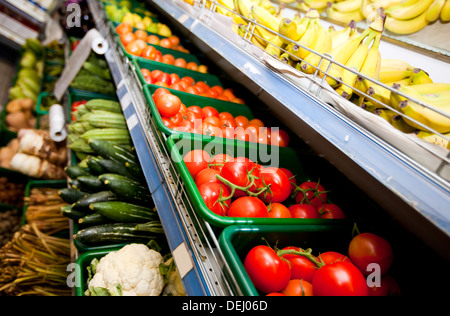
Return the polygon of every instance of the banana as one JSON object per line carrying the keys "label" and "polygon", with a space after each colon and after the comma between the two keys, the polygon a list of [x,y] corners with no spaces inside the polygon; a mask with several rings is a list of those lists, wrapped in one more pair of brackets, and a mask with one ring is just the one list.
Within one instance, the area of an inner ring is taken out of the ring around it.
{"label": "banana", "polygon": [[327,8],[329,0],[303,0],[304,2],[310,9],[314,9],[320,11],[325,9],[326,8]]}
{"label": "banana", "polygon": [[252,15],[258,23],[276,32],[279,30],[280,22],[281,24],[281,19],[280,19],[269,13],[269,11],[260,6],[252,6],[250,9]]}
{"label": "banana", "polygon": [[383,83],[398,82],[404,79],[409,79],[412,74],[412,70],[391,70],[381,69],[380,72],[380,81]]}
{"label": "banana", "polygon": [[385,25],[386,29],[396,34],[403,35],[407,35],[415,33],[421,30],[428,25],[428,21],[426,19],[427,11],[424,11],[423,13],[415,18],[408,20],[401,20],[397,19],[387,16]]}
{"label": "banana", "polygon": [[440,14],[440,18],[442,22],[450,22],[450,0],[446,0],[444,5],[442,9]]}
{"label": "banana", "polygon": [[367,90],[367,94],[377,101],[375,101],[370,99],[370,102],[374,103],[373,104],[379,108],[386,108],[386,106],[391,106],[391,91],[379,85],[375,84],[374,84]]}
{"label": "banana", "polygon": [[377,0],[373,1],[371,0],[372,3],[374,3],[378,4],[380,8],[389,9],[389,8],[401,3],[402,3],[406,0]]}
{"label": "banana", "polygon": [[378,116],[384,119],[388,122],[391,123],[394,116],[397,115],[396,112],[393,111],[388,109],[376,109],[373,113]]}
{"label": "banana", "polygon": [[279,56],[280,61],[282,61],[284,63],[288,64],[293,67],[295,67],[295,63],[291,58],[289,53],[285,52],[283,53]]}
{"label": "banana", "polygon": [[331,33],[332,46],[332,50],[336,49],[336,48],[344,42],[348,40],[353,34],[357,33],[356,25],[356,21],[351,21],[346,28],[335,32]]}
{"label": "banana", "polygon": [[390,8],[385,10],[386,15],[396,19],[403,20],[408,20],[414,18],[418,16],[428,9],[433,0],[406,0],[406,1]]}
{"label": "banana", "polygon": [[[332,47],[332,43],[330,35],[326,29],[320,25],[318,25],[318,29],[317,36],[318,39],[311,48],[313,51],[323,55],[330,52]],[[314,74],[318,69],[319,63],[324,61],[320,55],[313,53],[311,53],[302,61],[299,67],[304,72],[308,74]]]}
{"label": "banana", "polygon": [[331,19],[342,23],[349,24],[353,19],[357,22],[364,20],[364,16],[362,14],[360,9],[358,8],[357,10],[350,12],[342,12],[338,11],[331,6],[326,9],[327,16]]}
{"label": "banana", "polygon": [[[381,54],[379,48],[381,40],[382,32],[377,32],[374,42],[368,53],[360,72],[362,74],[370,78],[375,80],[379,80],[380,71],[381,67],[381,59],[382,61]],[[357,86],[358,90],[363,92],[367,92],[372,82],[359,76],[357,78]]]}
{"label": "banana", "polygon": [[418,85],[432,83],[434,82],[432,80],[426,72],[421,69],[417,68],[413,70],[411,75],[410,78],[409,85]]}
{"label": "banana", "polygon": [[286,45],[283,41],[279,36],[274,36],[276,37],[273,37],[269,44],[267,46],[265,50],[265,52],[274,57],[279,58],[280,54],[282,53],[282,49],[284,49]]}
{"label": "banana", "polygon": [[446,95],[450,94],[450,84],[444,83],[430,83],[428,84],[423,84],[411,86],[411,89],[423,95],[442,95],[446,96]]}
{"label": "banana", "polygon": [[287,4],[291,4],[295,2],[297,2],[297,0],[279,0],[280,3]]}
{"label": "banana", "polygon": [[251,13],[250,8],[252,7],[253,3],[252,1],[248,0],[234,0],[234,6],[238,13],[243,16],[247,18],[249,18]]}
{"label": "banana", "polygon": [[[279,26],[279,31],[278,29],[279,34],[295,42],[299,41],[300,39],[304,34],[307,28],[307,19],[303,19],[299,22],[294,19],[284,18],[283,18]],[[283,38],[283,42],[286,44],[290,44],[291,42],[284,39]]]}
{"label": "banana", "polygon": [[[405,118],[406,122],[413,127],[423,131],[429,131],[427,127],[428,127],[441,134],[450,132],[450,118],[447,117],[427,107],[420,105],[402,97],[396,93],[391,93],[391,102],[397,104],[397,109],[407,116],[409,118]],[[411,87],[406,87],[398,85],[394,85],[394,88],[403,93],[422,102],[431,106],[432,107],[450,115],[450,94],[447,96],[425,96],[420,94]],[[422,124],[420,125],[409,119],[410,118]]]}
{"label": "banana", "polygon": [[394,115],[391,120],[391,125],[398,130],[404,133],[411,134],[409,133],[414,133],[418,130],[413,127],[409,125],[401,115]]}
{"label": "banana", "polygon": [[[364,42],[362,42],[346,64],[345,65],[358,73],[360,71],[367,57],[370,47],[370,45],[374,38],[376,34],[371,33]],[[355,72],[344,69],[343,71],[342,80],[344,84],[340,87],[342,91],[340,93],[343,98],[349,99],[353,94],[358,75]]]}
{"label": "banana", "polygon": [[317,10],[311,9],[307,14],[305,18],[308,20],[307,28],[305,32],[299,41],[295,44],[291,46],[291,50],[289,51],[293,56],[292,58],[297,61],[305,59],[311,52],[303,47],[312,47],[319,38],[317,35],[318,27],[316,23],[320,16]]}
{"label": "banana", "polygon": [[332,8],[342,13],[346,13],[353,12],[357,10],[360,10],[363,1],[361,0],[346,0],[336,3],[335,2],[332,6]]}
{"label": "banana", "polygon": [[383,70],[392,70],[411,71],[415,68],[408,63],[402,60],[398,59],[382,59],[381,68]]}
{"label": "banana", "polygon": [[[416,134],[416,136],[428,142],[442,147],[448,149],[450,149],[450,142],[439,135],[437,135],[433,133],[422,131],[421,131]],[[445,137],[450,138],[450,133],[445,133],[447,134],[444,134]]]}
{"label": "banana", "polygon": [[429,23],[432,23],[438,20],[441,14],[441,12],[445,4],[445,0],[434,0],[434,1],[427,10],[426,19]]}

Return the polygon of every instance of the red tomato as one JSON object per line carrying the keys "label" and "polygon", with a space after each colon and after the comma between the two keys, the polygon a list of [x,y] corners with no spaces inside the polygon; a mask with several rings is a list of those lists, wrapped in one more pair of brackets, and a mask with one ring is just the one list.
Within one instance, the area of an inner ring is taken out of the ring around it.
{"label": "red tomato", "polygon": [[214,125],[215,126],[219,127],[220,121],[218,117],[213,116],[209,116],[204,118],[203,122],[206,122]]}
{"label": "red tomato", "polygon": [[314,275],[312,283],[314,296],[368,296],[368,287],[364,276],[354,265],[348,262],[336,262],[331,264],[328,264],[318,269]]}
{"label": "red tomato", "polygon": [[259,128],[255,126],[249,125],[244,128],[242,127],[237,127],[235,130],[236,139],[246,142],[252,142],[257,143],[259,138]]}
{"label": "red tomato", "polygon": [[173,126],[177,126],[180,125],[183,121],[183,117],[182,113],[178,112],[177,114],[169,118],[169,120],[175,125]]}
{"label": "red tomato", "polygon": [[198,188],[200,194],[209,210],[216,214],[220,216],[224,216],[227,214],[230,203],[231,200],[220,202],[219,199],[229,197],[230,193],[226,187],[220,184],[216,183],[205,183]]}
{"label": "red tomato", "polygon": [[153,59],[157,51],[157,50],[154,46],[148,45],[148,46],[144,48],[142,52],[141,57],[148,59]]}
{"label": "red tomato", "polygon": [[274,250],[267,246],[261,245],[251,249],[244,260],[244,267],[256,289],[264,293],[280,292],[281,290],[285,289],[289,282],[291,275],[290,267],[288,262],[280,258]]}
{"label": "red tomato", "polygon": [[174,62],[174,66],[182,68],[186,68],[187,63],[185,59],[181,58],[177,58]]}
{"label": "red tomato", "polygon": [[199,116],[203,119],[205,116],[203,111],[201,107],[194,105],[192,106],[190,106],[185,109],[189,112],[193,112],[199,114]]}
{"label": "red tomato", "polygon": [[162,95],[166,94],[170,94],[170,91],[164,88],[159,88],[156,90],[155,91],[153,95],[153,100],[156,102]]}
{"label": "red tomato", "polygon": [[[291,279],[302,279],[310,283],[311,283],[314,275],[318,268],[314,262],[307,258],[303,256],[295,254],[287,254],[282,257],[289,261],[291,266]],[[287,247],[282,250],[294,249],[293,250],[304,252],[300,248],[296,247]]]}
{"label": "red tomato", "polygon": [[220,123],[219,124],[220,127],[231,128],[235,128],[236,126],[235,120],[233,119],[219,119]]}
{"label": "red tomato", "polygon": [[227,112],[222,112],[220,113],[219,114],[219,119],[231,119],[229,120],[234,119],[233,115],[231,113]]}
{"label": "red tomato", "polygon": [[288,284],[281,292],[287,295],[288,296],[313,296],[313,290],[312,285],[311,283],[304,280],[298,279],[291,279],[288,283]]}
{"label": "red tomato", "polygon": [[136,40],[136,36],[132,33],[125,33],[120,36],[120,40],[124,46],[125,47],[126,47],[132,43]]}
{"label": "red tomato", "polygon": [[156,81],[156,78],[160,75],[164,73],[163,71],[159,70],[154,70],[152,71],[151,72],[151,73],[153,81],[157,82]]}
{"label": "red tomato", "polygon": [[181,105],[181,101],[177,96],[170,94],[165,94],[155,101],[156,106],[161,116],[170,118],[170,117],[174,116],[180,111]]}
{"label": "red tomato", "polygon": [[131,25],[126,23],[120,23],[116,28],[116,32],[120,35],[130,33],[134,32],[133,31],[133,29]]}
{"label": "red tomato", "polygon": [[[260,169],[257,164],[254,163],[247,159],[235,158],[225,164],[220,172],[220,176],[231,183],[233,185],[245,188],[250,186],[249,191],[251,192],[255,192],[257,188],[257,180],[260,176]],[[247,193],[239,189],[235,189],[234,197],[241,197],[247,195]],[[254,183],[252,186],[252,178],[254,178]],[[232,188],[229,188],[231,193]]]}
{"label": "red tomato", "polygon": [[288,133],[283,130],[279,130],[275,129],[276,130],[272,130],[271,135],[271,144],[275,146],[283,147],[287,147],[289,145],[290,141],[290,137]]}
{"label": "red tomato", "polygon": [[221,182],[215,176],[219,174],[219,171],[213,169],[207,168],[199,172],[195,179],[195,182],[197,186],[198,187],[205,183],[214,182],[212,183],[217,183],[221,184]]}
{"label": "red tomato", "polygon": [[203,121],[201,129],[202,129],[202,134],[207,136],[216,137],[222,137],[222,132],[220,128],[215,125],[208,122],[205,122]]}
{"label": "red tomato", "polygon": [[181,80],[178,74],[172,73],[171,75],[170,73],[171,83],[174,84],[179,83]]}
{"label": "red tomato", "polygon": [[268,217],[271,218],[291,218],[292,216],[287,207],[280,203],[273,203],[268,206]]}
{"label": "red tomato", "polygon": [[289,210],[291,214],[292,218],[314,219],[318,219],[320,218],[319,213],[318,213],[316,208],[308,204],[297,204],[289,207]]}
{"label": "red tomato", "polygon": [[325,219],[345,219],[346,217],[344,213],[340,207],[335,204],[325,204],[321,206],[320,206],[319,210],[320,218]]}
{"label": "red tomato", "polygon": [[249,119],[244,116],[238,116],[236,117],[235,118],[235,122],[237,127],[247,127],[245,126],[249,125]]}
{"label": "red tomato", "polygon": [[183,120],[190,122],[192,125],[196,124],[201,126],[202,122],[202,116],[198,113],[191,111],[187,111],[183,113]]}
{"label": "red tomato", "polygon": [[265,296],[287,296],[286,294],[277,292],[272,292],[274,293],[270,293]]}
{"label": "red tomato", "polygon": [[191,131],[193,128],[193,124],[191,122],[183,120],[179,125],[173,128],[175,131],[184,132],[191,132]]}
{"label": "red tomato", "polygon": [[368,275],[373,272],[370,268],[367,272],[368,265],[373,263],[378,265],[382,276],[388,271],[392,264],[393,260],[393,251],[391,246],[387,240],[381,237],[371,233],[362,233],[355,236],[350,243],[348,251],[350,259],[364,275]]}
{"label": "red tomato", "polygon": [[183,159],[184,163],[185,163],[187,168],[193,179],[195,179],[199,172],[203,170],[204,169],[208,168],[208,163],[210,160],[210,156],[205,151],[198,149],[189,152]]}
{"label": "red tomato", "polygon": [[172,84],[172,80],[170,75],[166,73],[164,73],[160,74],[160,75],[156,77],[156,81],[158,82],[162,82],[167,84],[170,85]]}
{"label": "red tomato", "polygon": [[170,120],[172,119],[168,118],[163,117],[161,118],[165,126],[171,129],[173,129],[177,126]]}
{"label": "red tomato", "polygon": [[309,204],[313,206],[318,209],[319,207],[327,202],[327,193],[322,185],[316,182],[306,181],[301,184],[296,189],[298,192],[295,198],[296,204]]}
{"label": "red tomato", "polygon": [[369,287],[369,296],[401,296],[401,291],[399,286],[397,282],[391,275],[386,274],[382,276],[380,280],[380,284]]}
{"label": "red tomato", "polygon": [[244,196],[237,199],[232,203],[228,211],[227,216],[232,217],[242,217],[257,218],[267,217],[268,213],[266,205],[259,199],[255,197]]}
{"label": "red tomato", "polygon": [[265,126],[262,120],[258,119],[253,119],[251,120],[250,120],[248,125],[254,125],[260,127],[265,127]]}
{"label": "red tomato", "polygon": [[207,106],[202,109],[205,117],[217,117],[218,119],[219,113],[215,108],[210,106]]}
{"label": "red tomato", "polygon": [[289,179],[283,171],[278,168],[269,167],[267,168],[263,168],[261,172],[261,179],[259,182],[258,189],[266,187],[270,188],[258,197],[263,200],[266,204],[273,203],[282,203],[288,199],[291,193],[291,185]]}
{"label": "red tomato", "polygon": [[233,159],[230,155],[224,154],[218,154],[213,157],[209,163],[209,168],[216,170],[220,172],[225,164]]}
{"label": "red tomato", "polygon": [[332,251],[327,251],[329,252],[324,252],[317,256],[317,259],[325,264],[330,264],[338,262],[345,262],[352,263],[350,259],[346,256],[340,253]]}
{"label": "red tomato", "polygon": [[291,185],[291,193],[293,193],[294,192],[297,185],[297,181],[294,174],[289,170],[285,168],[280,168],[288,177],[290,181]]}

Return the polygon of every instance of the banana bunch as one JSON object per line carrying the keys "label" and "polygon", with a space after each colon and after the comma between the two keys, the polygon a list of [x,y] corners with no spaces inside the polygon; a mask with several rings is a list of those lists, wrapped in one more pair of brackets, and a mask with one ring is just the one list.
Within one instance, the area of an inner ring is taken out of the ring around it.
{"label": "banana bunch", "polygon": [[[318,11],[320,13],[324,12],[328,7],[328,3],[334,4],[333,3],[337,1],[335,0],[299,0],[301,1],[296,1],[298,4],[297,3],[297,8],[304,12],[308,12],[309,10],[314,9]],[[295,1],[289,0],[283,0],[279,2],[285,2],[290,1],[295,2]]]}
{"label": "banana bunch", "polygon": [[341,1],[338,1],[334,3],[329,2],[326,11],[327,16],[331,19],[343,23],[348,24],[353,20],[357,22],[362,21],[364,17],[361,9],[363,4],[363,0],[345,0]]}
{"label": "banana bunch", "polygon": [[439,19],[443,22],[450,22],[450,0],[406,0],[384,9],[387,16],[385,28],[395,34],[406,35],[420,31],[429,24],[433,23]]}

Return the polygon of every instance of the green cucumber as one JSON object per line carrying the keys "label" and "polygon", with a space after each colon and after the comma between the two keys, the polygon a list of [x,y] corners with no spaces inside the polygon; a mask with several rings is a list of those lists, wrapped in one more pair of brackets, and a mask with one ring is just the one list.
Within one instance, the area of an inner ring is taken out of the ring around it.
{"label": "green cucumber", "polygon": [[111,224],[106,224],[98,225],[86,228],[79,231],[74,236],[74,240],[89,245],[109,244],[134,243],[147,243],[158,238],[158,234],[151,232],[137,230],[136,227],[139,223],[113,223]]}
{"label": "green cucumber", "polygon": [[69,166],[65,168],[65,169],[67,176],[71,179],[76,179],[81,176],[89,176],[90,174],[90,173],[89,169],[86,169],[79,166]]}
{"label": "green cucumber", "polygon": [[120,175],[136,181],[140,181],[143,180],[143,175],[139,176],[135,176],[134,173],[130,172],[120,163],[111,159],[100,159],[99,158],[98,163],[105,171],[104,173],[111,173]]}
{"label": "green cucumber", "polygon": [[137,157],[129,150],[120,145],[116,145],[106,140],[98,139],[89,139],[89,144],[94,151],[100,156],[106,159],[111,159],[124,164],[127,162],[131,163],[138,164]]}
{"label": "green cucumber", "polygon": [[119,198],[134,204],[145,206],[150,208],[154,207],[154,202],[148,188],[143,185],[139,182],[135,181],[123,176],[116,174],[106,174],[99,176],[99,178],[103,185],[109,190],[118,196]]}
{"label": "green cucumber", "polygon": [[93,213],[92,212],[90,208],[90,205],[94,203],[105,202],[109,202],[116,201],[119,199],[118,198],[115,194],[110,191],[103,191],[95,193],[86,196],[82,199],[76,202],[73,208],[80,211],[84,211],[87,214]]}
{"label": "green cucumber", "polygon": [[158,218],[157,213],[152,209],[146,207],[135,205],[129,203],[118,201],[114,201],[112,202],[103,202],[91,204],[90,208],[94,213],[98,213],[111,220],[122,223],[145,223],[154,220]]}
{"label": "green cucumber", "polygon": [[88,157],[87,163],[92,174],[97,176],[105,173],[106,172],[102,166],[97,162],[99,162],[99,158],[91,156]]}
{"label": "green cucumber", "polygon": [[61,208],[62,214],[64,216],[70,219],[74,220],[78,220],[84,216],[85,216],[85,214],[76,210],[73,209],[73,205],[70,205],[70,204]]}
{"label": "green cucumber", "polygon": [[83,176],[76,178],[79,183],[82,189],[84,188],[89,191],[92,192],[98,192],[103,191],[104,187],[103,184],[97,176],[89,175],[91,176]]}
{"label": "green cucumber", "polygon": [[91,226],[105,224],[114,222],[102,215],[97,213],[92,213],[94,214],[89,214],[79,219],[78,220],[78,224],[86,226]]}
{"label": "green cucumber", "polygon": [[71,188],[65,188],[58,191],[58,194],[64,202],[71,204],[76,203],[87,195],[87,193]]}

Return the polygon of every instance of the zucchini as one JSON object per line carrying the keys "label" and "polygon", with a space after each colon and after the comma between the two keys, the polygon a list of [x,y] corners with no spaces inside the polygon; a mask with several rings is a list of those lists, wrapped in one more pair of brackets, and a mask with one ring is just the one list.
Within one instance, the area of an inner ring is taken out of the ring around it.
{"label": "zucchini", "polygon": [[90,116],[88,121],[90,125],[96,128],[108,128],[127,129],[127,123],[125,117],[121,114],[114,113],[105,111],[94,111],[92,116]]}
{"label": "zucchini", "polygon": [[98,213],[111,220],[116,222],[125,223],[146,223],[153,220],[158,219],[157,214],[154,210],[146,207],[135,205],[129,203],[118,201],[112,202],[103,202],[91,204],[90,208],[93,212]]}
{"label": "zucchini", "polygon": [[86,226],[100,225],[103,224],[111,223],[113,222],[109,219],[100,214],[96,213],[92,213],[94,214],[89,214],[84,216],[84,217],[78,219],[78,224]]}
{"label": "zucchini", "polygon": [[99,139],[89,139],[89,144],[94,151],[100,156],[106,159],[110,159],[124,164],[128,162],[138,164],[137,158],[135,154],[119,145],[116,145],[108,141]]}
{"label": "zucchini", "polygon": [[115,194],[110,191],[102,191],[100,192],[91,194],[86,196],[82,199],[76,202],[74,206],[74,209],[78,210],[83,211],[88,214],[92,213],[91,208],[90,210],[90,205],[94,203],[105,202],[109,202],[116,201],[119,199],[118,198]]}
{"label": "zucchini", "polygon": [[86,228],[79,231],[74,236],[74,240],[89,245],[106,244],[135,243],[147,243],[158,238],[158,234],[146,231],[141,231],[136,229],[137,223],[112,223],[99,225]]}
{"label": "zucchini", "polygon": [[132,172],[131,172],[120,163],[116,161],[109,159],[98,159],[98,164],[102,167],[105,172],[103,173],[111,173],[120,175],[136,181],[140,181],[143,180],[143,175],[141,171],[139,176],[137,176]]}
{"label": "zucchini", "polygon": [[122,113],[122,109],[120,103],[116,101],[107,100],[101,99],[94,99],[88,101],[85,106],[91,111],[97,110],[101,110],[108,111],[116,113]]}
{"label": "zucchini", "polygon": [[64,216],[70,219],[74,220],[78,220],[86,215],[83,213],[73,209],[73,205],[70,205],[70,204],[61,208],[62,214]]}
{"label": "zucchini", "polygon": [[109,141],[115,144],[124,145],[131,145],[131,137],[129,133],[128,129],[108,128],[99,129],[95,129],[88,131],[81,136],[81,138],[87,141],[94,139],[100,139]]}
{"label": "zucchini", "polygon": [[91,176],[82,176],[77,178],[78,183],[79,182],[81,190],[86,189],[87,191],[94,192],[98,192],[103,191],[104,187],[103,184],[97,176],[89,175]]}
{"label": "zucchini", "polygon": [[78,190],[73,188],[65,188],[58,191],[58,194],[64,202],[71,204],[76,203],[87,195],[87,193]]}
{"label": "zucchini", "polygon": [[97,176],[105,173],[107,171],[98,163],[99,159],[99,158],[91,156],[90,156],[87,161],[87,163],[92,174],[93,175],[97,175]]}
{"label": "zucchini", "polygon": [[65,171],[67,175],[70,179],[76,179],[81,176],[89,176],[90,174],[89,169],[86,169],[79,166],[70,166],[65,168]]}
{"label": "zucchini", "polygon": [[106,174],[99,176],[99,178],[103,185],[109,190],[118,196],[122,200],[124,200],[134,204],[145,206],[150,208],[154,207],[154,202],[148,188],[144,186],[140,183],[123,176],[116,174]]}

